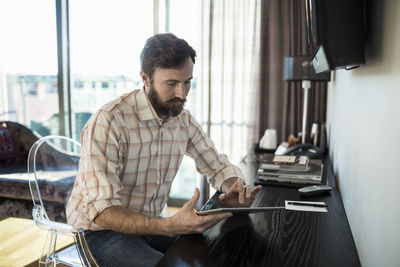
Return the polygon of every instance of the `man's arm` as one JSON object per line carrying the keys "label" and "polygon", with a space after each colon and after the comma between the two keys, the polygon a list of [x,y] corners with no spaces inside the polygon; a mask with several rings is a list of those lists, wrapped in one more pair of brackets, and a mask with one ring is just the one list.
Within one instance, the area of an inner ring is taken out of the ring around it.
{"label": "man's arm", "polygon": [[190,156],[195,162],[197,170],[202,174],[206,175],[208,181],[212,187],[219,191],[223,191],[222,184],[226,182],[227,179],[232,178],[243,177],[242,173],[240,169],[229,161],[227,156],[218,152],[213,142],[203,130],[201,126],[189,112],[188,126],[189,140],[186,152],[186,155]]}
{"label": "man's arm", "polygon": [[147,216],[131,211],[126,208],[119,206],[108,207],[95,218],[95,223],[102,228],[119,232],[130,234],[153,234],[173,236],[180,234],[187,234],[202,233],[208,228],[214,225],[225,218],[232,216],[232,213],[227,213],[204,216],[195,215],[194,208],[200,196],[199,190],[196,188],[194,195],[177,213],[170,217],[166,218],[156,218]]}
{"label": "man's arm", "polygon": [[150,234],[150,233],[163,235],[167,235],[167,231],[163,219],[159,219],[150,217],[137,213],[131,211],[121,206],[112,206],[107,208],[96,217],[95,222],[97,225],[105,229],[121,232],[129,234]]}
{"label": "man's arm", "polygon": [[203,174],[206,174],[209,183],[216,189],[223,192],[219,197],[223,206],[238,207],[247,207],[251,205],[258,191],[261,190],[261,185],[253,189],[250,185],[245,186],[242,178],[242,174],[239,168],[230,163],[226,156],[218,153],[212,141],[204,132],[201,127],[189,113],[189,134],[190,140],[187,149],[187,154],[192,157],[195,161],[197,169]]}

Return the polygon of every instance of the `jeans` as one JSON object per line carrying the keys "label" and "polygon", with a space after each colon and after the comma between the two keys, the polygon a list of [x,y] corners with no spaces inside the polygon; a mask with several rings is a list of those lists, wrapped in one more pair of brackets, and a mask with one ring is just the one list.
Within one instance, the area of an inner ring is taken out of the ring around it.
{"label": "jeans", "polygon": [[120,233],[108,230],[102,231],[87,231],[85,235],[88,245],[92,254],[100,266],[113,266],[118,267],[131,266],[155,266],[156,264],[176,239],[177,237],[172,237],[157,235],[132,235]]}

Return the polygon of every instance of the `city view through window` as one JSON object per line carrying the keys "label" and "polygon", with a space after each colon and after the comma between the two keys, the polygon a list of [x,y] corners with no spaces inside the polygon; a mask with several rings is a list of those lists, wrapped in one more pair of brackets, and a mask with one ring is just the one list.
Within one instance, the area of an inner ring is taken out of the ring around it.
{"label": "city view through window", "polygon": [[57,64],[57,48],[55,2],[50,0],[37,1],[0,1],[0,83],[1,87],[0,102],[0,120],[9,120],[21,123],[35,130],[44,135],[49,134],[49,128],[53,129],[54,133],[58,134],[58,129],[54,129],[51,125],[44,126],[44,122],[51,124],[51,117],[59,112],[58,105]]}
{"label": "city view through window", "polygon": [[[72,138],[80,141],[80,131],[90,116],[105,103],[142,86],[139,74],[140,70],[139,56],[146,39],[153,34],[153,1],[126,1],[122,0],[110,1],[87,1],[69,0],[71,99],[71,114]],[[25,125],[42,136],[53,134],[60,134],[59,115],[59,94],[57,74],[57,42],[56,9],[54,0],[31,1],[27,0],[7,0],[0,3],[0,83],[1,87],[0,102],[0,120],[8,120],[18,122]],[[193,14],[182,12],[188,5],[199,4],[199,1],[171,0],[169,5],[170,31],[187,40],[196,49],[199,31],[192,30],[200,27],[200,16],[197,21]],[[175,197],[186,199],[192,196],[197,176],[193,161],[185,157],[170,194]],[[197,75],[195,74],[186,106],[195,117],[196,89]],[[182,26],[189,17],[193,26],[190,30]]]}

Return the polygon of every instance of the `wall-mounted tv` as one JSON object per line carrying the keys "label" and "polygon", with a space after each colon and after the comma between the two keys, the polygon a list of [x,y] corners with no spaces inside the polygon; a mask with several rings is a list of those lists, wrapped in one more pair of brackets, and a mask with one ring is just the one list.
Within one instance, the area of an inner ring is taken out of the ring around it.
{"label": "wall-mounted tv", "polygon": [[364,12],[363,0],[306,0],[307,29],[309,42],[314,49],[312,58],[314,67],[317,73],[342,68],[350,69],[365,63]]}

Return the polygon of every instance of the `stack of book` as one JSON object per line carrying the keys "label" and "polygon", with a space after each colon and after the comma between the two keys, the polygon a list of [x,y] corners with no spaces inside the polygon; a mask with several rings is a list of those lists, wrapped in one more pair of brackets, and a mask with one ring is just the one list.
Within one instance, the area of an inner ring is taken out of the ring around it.
{"label": "stack of book", "polygon": [[261,182],[272,184],[290,184],[294,185],[311,184],[321,184],[323,168],[322,160],[316,159],[310,159],[306,156],[281,156],[270,154],[264,154],[261,158],[259,167],[257,177]]}

